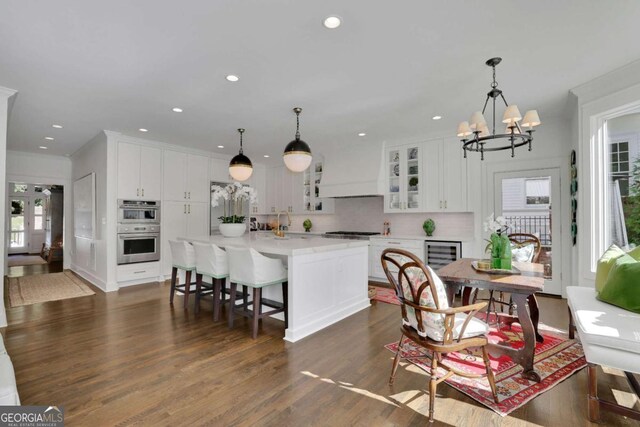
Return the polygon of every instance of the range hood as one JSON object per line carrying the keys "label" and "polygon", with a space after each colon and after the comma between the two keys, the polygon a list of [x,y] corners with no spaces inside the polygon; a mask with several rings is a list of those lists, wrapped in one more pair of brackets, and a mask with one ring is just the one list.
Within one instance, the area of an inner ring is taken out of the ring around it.
{"label": "range hood", "polygon": [[383,196],[383,143],[359,142],[354,144],[342,145],[332,150],[330,154],[325,153],[324,167],[322,180],[319,186],[319,196],[335,198],[348,197]]}

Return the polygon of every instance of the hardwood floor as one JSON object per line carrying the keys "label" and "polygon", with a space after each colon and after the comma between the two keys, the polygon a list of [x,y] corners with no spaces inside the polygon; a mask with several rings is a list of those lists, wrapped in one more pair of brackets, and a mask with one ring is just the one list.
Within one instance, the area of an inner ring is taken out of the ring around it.
{"label": "hardwood floor", "polygon": [[63,271],[63,261],[53,261],[47,264],[42,264],[19,266],[9,266],[7,270],[7,277],[20,277],[29,275],[50,273],[61,272]]}
{"label": "hardwood floor", "polygon": [[[169,284],[148,284],[124,289],[107,295],[99,291],[93,296],[8,309],[9,327],[3,332],[7,349],[14,364],[22,404],[62,405],[65,409],[67,425],[293,425],[368,425],[422,425],[426,424],[428,377],[408,364],[399,368],[393,388],[387,385],[393,355],[383,346],[399,338],[400,307],[379,303],[295,344],[283,342],[283,322],[265,318],[258,339],[252,341],[248,322],[238,316],[234,330],[228,330],[225,320],[213,324],[210,300],[204,301],[199,315],[183,311],[179,296],[172,308],[168,302]],[[436,425],[475,426],[496,425],[591,425],[586,419],[586,370],[582,370],[504,419],[445,384],[439,385],[435,411]],[[562,299],[541,298],[541,318],[548,325],[563,329],[567,327],[566,303]],[[629,392],[624,378],[613,375],[601,375],[600,395],[612,400],[610,388]],[[603,411],[603,425],[635,425],[632,421]]]}

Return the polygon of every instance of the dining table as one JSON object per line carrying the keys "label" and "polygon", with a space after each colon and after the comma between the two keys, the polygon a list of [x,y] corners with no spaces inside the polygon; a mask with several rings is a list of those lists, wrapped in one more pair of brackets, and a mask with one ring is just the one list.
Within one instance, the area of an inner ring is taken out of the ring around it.
{"label": "dining table", "polygon": [[493,272],[477,270],[477,259],[461,258],[439,269],[437,273],[447,288],[447,293],[450,305],[453,306],[455,296],[462,286],[462,305],[468,305],[471,291],[475,288],[509,293],[516,305],[517,316],[512,316],[509,322],[515,321],[521,324],[524,346],[519,349],[497,343],[489,343],[489,350],[494,353],[506,354],[523,367],[522,377],[540,383],[541,378],[534,368],[534,360],[536,341],[542,342],[543,338],[538,332],[539,312],[537,300],[535,294],[544,290],[544,265],[535,263],[517,262],[512,263],[513,270],[509,273],[492,271]]}

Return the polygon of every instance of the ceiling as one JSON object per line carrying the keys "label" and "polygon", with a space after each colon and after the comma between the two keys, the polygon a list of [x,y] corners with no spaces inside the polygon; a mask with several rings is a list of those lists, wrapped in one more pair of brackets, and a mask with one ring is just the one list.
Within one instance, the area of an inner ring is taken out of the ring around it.
{"label": "ceiling", "polygon": [[[457,123],[482,107],[492,74],[483,62],[494,55],[504,57],[497,78],[508,100],[524,110],[537,108],[543,121],[567,113],[567,90],[640,58],[640,2],[632,0],[511,1],[497,0],[454,2],[407,0],[400,3],[377,0],[269,0],[195,0],[183,2],[150,0],[89,2],[85,0],[0,0],[0,85],[19,91],[9,122],[8,149],[44,153],[38,146],[48,146],[47,154],[71,154],[103,129],[226,154],[238,152],[237,127],[245,127],[245,153],[255,161],[279,161],[283,148],[295,133],[294,105],[302,107],[301,134],[316,153],[356,141],[412,139],[435,133],[454,133]],[[322,20],[333,13],[343,18],[343,25],[334,31],[323,28]],[[241,80],[233,84],[225,80],[227,74],[237,74]],[[183,114],[170,111],[175,105],[184,109]],[[63,129],[52,129],[52,124],[63,124]],[[433,122],[434,114],[444,118]]]}

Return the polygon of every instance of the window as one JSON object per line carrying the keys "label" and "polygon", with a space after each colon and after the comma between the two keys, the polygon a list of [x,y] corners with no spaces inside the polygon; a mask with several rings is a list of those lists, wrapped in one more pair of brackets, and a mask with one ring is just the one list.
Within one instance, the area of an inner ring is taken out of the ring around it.
{"label": "window", "polygon": [[43,230],[44,205],[44,200],[41,198],[36,198],[34,201],[34,207],[33,216],[34,226],[34,230]]}
{"label": "window", "polygon": [[544,205],[549,205],[550,201],[550,183],[548,177],[543,179],[525,179],[525,190],[526,204],[527,206]]}
{"label": "window", "polygon": [[23,193],[27,192],[28,188],[28,185],[26,184],[13,184],[13,188],[15,193]]}
{"label": "window", "polygon": [[613,183],[617,180],[621,196],[625,197],[629,195],[629,180],[630,176],[629,159],[629,141],[617,142],[611,143],[610,150],[610,155],[611,179]]}

